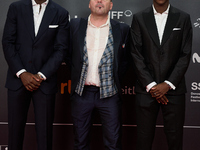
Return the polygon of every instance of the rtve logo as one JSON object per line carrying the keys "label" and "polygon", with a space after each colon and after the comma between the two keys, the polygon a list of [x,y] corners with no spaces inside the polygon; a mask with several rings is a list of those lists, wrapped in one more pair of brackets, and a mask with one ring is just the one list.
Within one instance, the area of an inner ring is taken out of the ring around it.
{"label": "rtve logo", "polygon": [[200,63],[200,56],[196,53],[194,53],[192,57],[193,64],[194,63]]}

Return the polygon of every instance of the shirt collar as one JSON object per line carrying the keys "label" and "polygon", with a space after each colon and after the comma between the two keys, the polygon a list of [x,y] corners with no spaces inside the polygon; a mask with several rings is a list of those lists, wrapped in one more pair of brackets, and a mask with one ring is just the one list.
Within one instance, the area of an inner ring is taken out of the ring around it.
{"label": "shirt collar", "polygon": [[[110,25],[110,15],[108,15],[108,18],[105,24],[101,25],[99,28],[109,25]],[[94,27],[96,27],[96,26],[92,24],[90,19],[91,17],[91,13],[88,18],[88,25],[90,25]]]}
{"label": "shirt collar", "polygon": [[[159,14],[161,13],[159,13],[157,12],[154,6],[155,5],[152,5],[153,9],[154,15]],[[161,14],[167,14],[169,13],[169,11],[170,5],[169,3],[167,10]]]}
{"label": "shirt collar", "polygon": [[[38,4],[34,1],[36,0],[32,0],[32,5],[35,6]],[[47,0],[43,3],[41,3],[47,5],[49,1],[50,0]]]}

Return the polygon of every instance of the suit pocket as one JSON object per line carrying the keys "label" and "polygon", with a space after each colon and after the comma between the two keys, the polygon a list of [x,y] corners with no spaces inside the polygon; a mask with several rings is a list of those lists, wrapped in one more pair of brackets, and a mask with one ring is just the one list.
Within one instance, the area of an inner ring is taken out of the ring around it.
{"label": "suit pocket", "polygon": [[49,25],[49,28],[53,29],[58,28],[58,25]]}
{"label": "suit pocket", "polygon": [[58,31],[58,28],[48,28],[47,33],[47,37],[55,37]]}
{"label": "suit pocket", "polygon": [[175,40],[182,38],[182,31],[180,30],[174,30],[172,33],[172,39]]}

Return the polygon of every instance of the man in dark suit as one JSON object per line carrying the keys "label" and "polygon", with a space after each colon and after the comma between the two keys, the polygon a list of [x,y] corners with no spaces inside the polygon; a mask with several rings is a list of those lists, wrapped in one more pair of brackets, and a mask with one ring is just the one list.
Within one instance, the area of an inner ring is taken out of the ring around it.
{"label": "man in dark suit", "polygon": [[24,130],[27,118],[28,109],[32,98],[35,115],[35,120],[37,136],[38,150],[52,150],[52,127],[54,116],[54,110],[55,96],[57,89],[56,72],[66,54],[68,47],[69,24],[68,17],[68,12],[63,8],[51,0],[21,0],[11,4],[9,8],[2,41],[5,58],[9,67],[7,75],[6,88],[8,88],[8,113],[9,135],[9,150],[22,150],[23,146]]}
{"label": "man in dark suit", "polygon": [[88,18],[84,19],[83,18],[73,19],[70,22],[70,44],[71,66],[72,76],[71,74],[72,85],[71,90],[72,114],[74,126],[75,139],[74,150],[89,150],[89,132],[92,125],[91,117],[94,109],[98,110],[101,117],[105,149],[114,150],[121,150],[121,123],[120,119],[121,115],[121,89],[120,84],[122,77],[127,65],[127,57],[126,46],[128,41],[129,27],[128,25],[110,19],[108,13],[112,8],[113,4],[111,0],[90,0],[89,7],[91,10],[91,14]]}
{"label": "man in dark suit", "polygon": [[184,75],[188,67],[190,59],[192,42],[192,28],[189,14],[175,8],[169,4],[169,0],[153,0],[153,5],[145,10],[134,15],[133,18],[131,28],[131,54],[135,68],[135,71],[137,75],[136,92],[137,134],[137,150],[151,150],[155,130],[156,120],[160,107],[161,107],[164,120],[164,129],[167,139],[169,150],[182,150],[183,127],[185,114],[185,98],[186,88]]}

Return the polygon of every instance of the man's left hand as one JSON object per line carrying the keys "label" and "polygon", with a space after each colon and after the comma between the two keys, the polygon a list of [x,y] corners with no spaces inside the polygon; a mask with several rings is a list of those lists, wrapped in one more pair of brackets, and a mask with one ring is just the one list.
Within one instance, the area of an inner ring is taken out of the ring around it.
{"label": "man's left hand", "polygon": [[159,84],[158,84],[151,88],[150,92],[153,98],[154,97],[157,99],[159,99],[165,95],[169,90],[170,89],[168,84],[164,82],[163,82]]}

